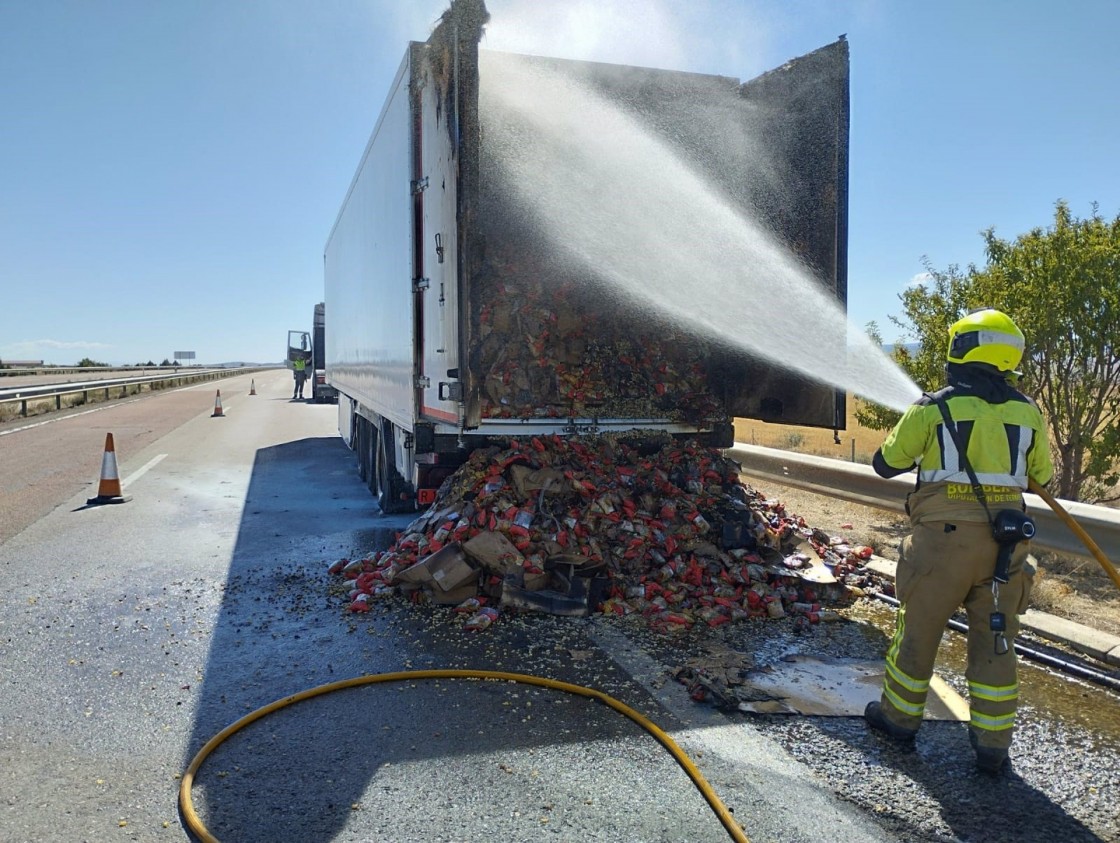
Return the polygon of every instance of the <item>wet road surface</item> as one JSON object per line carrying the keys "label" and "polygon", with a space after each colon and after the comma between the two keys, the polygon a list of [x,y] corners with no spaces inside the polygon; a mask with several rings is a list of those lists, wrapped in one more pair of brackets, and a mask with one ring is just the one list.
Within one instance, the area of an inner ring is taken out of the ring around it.
{"label": "wet road surface", "polygon": [[[203,384],[180,410],[154,409],[117,448],[133,500],[121,506],[85,508],[97,467],[59,487],[62,504],[35,515],[0,544],[0,827],[5,841],[186,840],[176,805],[180,774],[207,739],[248,712],[303,689],[364,674],[426,668],[467,668],[535,674],[600,689],[648,716],[684,748],[753,840],[1118,840],[1116,739],[1076,721],[1076,706],[1117,706],[1115,695],[1065,682],[1035,699],[1029,689],[1058,681],[1024,672],[1025,708],[1014,777],[994,783],[974,773],[962,724],[926,723],[915,753],[903,753],[866,731],[861,719],[728,715],[694,702],[668,674],[701,647],[717,641],[751,653],[760,665],[792,652],[878,657],[886,634],[867,622],[829,624],[797,636],[787,622],[755,622],[666,638],[625,619],[504,618],[484,633],[468,633],[452,611],[383,600],[367,616],[351,616],[327,565],[385,545],[409,518],[380,516],[334,431],[336,407],[291,403],[287,372],[256,377],[258,396],[222,384],[226,418],[211,418],[213,387]],[[200,770],[192,797],[210,831],[224,841],[493,840],[728,840],[728,835],[677,764],[648,734],[601,704],[558,692],[507,683],[443,680],[366,686],[298,703],[247,727],[220,746]],[[118,421],[107,410],[91,432],[56,427],[51,437],[75,455],[103,437]],[[19,434],[0,438],[0,449],[15,447]]]}

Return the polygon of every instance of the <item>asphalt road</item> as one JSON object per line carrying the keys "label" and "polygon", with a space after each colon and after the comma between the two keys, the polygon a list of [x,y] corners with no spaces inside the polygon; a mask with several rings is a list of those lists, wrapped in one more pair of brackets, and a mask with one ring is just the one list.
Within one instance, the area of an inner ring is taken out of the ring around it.
{"label": "asphalt road", "polygon": [[[249,396],[249,376],[221,382],[224,416],[213,419],[214,383],[163,393],[0,436],[0,457],[6,466],[0,501],[0,839],[7,841],[183,840],[187,836],[176,807],[180,774],[207,739],[250,711],[306,688],[365,674],[428,668],[468,668],[534,674],[600,689],[652,719],[682,746],[754,841],[1001,840],[1117,840],[1117,741],[1079,725],[1077,706],[1118,704],[1105,692],[1041,676],[1023,678],[1047,694],[1027,705],[1015,776],[995,783],[973,773],[963,725],[927,723],[915,753],[903,754],[866,731],[860,719],[725,715],[693,702],[667,672],[703,646],[726,643],[766,663],[792,651],[878,657],[885,635],[870,622],[823,625],[800,637],[784,622],[728,625],[706,638],[652,636],[637,622],[521,616],[472,635],[453,612],[385,600],[367,616],[350,616],[326,568],[332,561],[385,546],[409,518],[380,516],[335,431],[336,407],[290,402],[290,377],[283,371],[255,375],[257,395]],[[369,685],[297,703],[253,724],[221,745],[201,768],[193,793],[195,807],[211,832],[224,841],[719,841],[729,837],[680,767],[651,736],[603,705],[564,693],[508,683],[445,680]],[[114,433],[127,504],[91,508],[106,430]]]}

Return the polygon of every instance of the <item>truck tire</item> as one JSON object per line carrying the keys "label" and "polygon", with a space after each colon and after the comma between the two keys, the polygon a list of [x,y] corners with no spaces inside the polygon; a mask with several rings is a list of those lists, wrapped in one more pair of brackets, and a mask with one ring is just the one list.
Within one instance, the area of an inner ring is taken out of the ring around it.
{"label": "truck tire", "polygon": [[384,514],[394,514],[412,511],[416,508],[413,500],[401,500],[400,494],[404,487],[404,482],[388,455],[388,449],[386,444],[389,438],[383,434],[379,435],[375,432],[377,441],[376,452],[376,469],[377,495],[379,506]]}
{"label": "truck tire", "polygon": [[362,419],[366,429],[366,446],[365,457],[367,465],[367,475],[364,479],[372,495],[376,497],[379,495],[378,458],[380,437],[378,427],[366,419]]}
{"label": "truck tire", "polygon": [[359,478],[366,483],[373,474],[370,456],[369,439],[369,423],[360,416],[355,416],[353,421],[354,437],[353,447],[357,456]]}
{"label": "truck tire", "polygon": [[354,421],[355,441],[354,448],[358,458],[358,470],[359,478],[366,484],[372,495],[377,497],[379,493],[377,462],[378,462],[378,429],[372,422],[361,416],[356,416]]}

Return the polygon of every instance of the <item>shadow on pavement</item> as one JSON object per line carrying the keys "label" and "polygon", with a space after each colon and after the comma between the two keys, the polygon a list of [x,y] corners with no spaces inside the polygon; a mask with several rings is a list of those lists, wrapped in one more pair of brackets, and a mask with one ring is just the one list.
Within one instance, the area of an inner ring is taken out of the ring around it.
{"label": "shadow on pavement", "polygon": [[[202,764],[192,792],[193,805],[213,835],[230,841],[311,841],[347,839],[462,839],[460,805],[480,799],[474,813],[486,812],[487,792],[526,806],[525,818],[539,834],[538,813],[557,815],[558,807],[541,808],[541,781],[587,810],[587,819],[573,811],[568,824],[587,822],[613,840],[649,837],[647,816],[615,806],[604,794],[622,791],[625,799],[672,802],[669,839],[725,840],[726,831],[670,755],[631,721],[596,702],[560,692],[509,683],[451,680],[382,684],[345,690],[286,707],[229,738]],[[508,618],[483,634],[471,634],[447,607],[412,607],[397,598],[380,603],[366,616],[345,612],[344,587],[325,573],[330,562],[388,546],[412,516],[383,517],[356,474],[351,455],[339,438],[298,440],[258,451],[217,618],[184,767],[212,736],[255,709],[306,689],[361,675],[413,669],[462,668],[528,673],[601,689],[657,720],[667,721],[653,700],[588,639],[586,620],[543,617]],[[418,800],[430,809],[430,816],[403,817]],[[423,822],[411,836],[396,823]],[[346,829],[357,838],[339,838]]]}
{"label": "shadow on pavement", "polygon": [[[828,743],[842,743],[866,758],[866,771],[860,793],[874,792],[876,803],[863,805],[903,839],[929,839],[924,810],[937,810],[953,839],[982,843],[1000,843],[1011,840],[1021,843],[1101,841],[1100,837],[1051,798],[1014,771],[1015,747],[1012,751],[1013,770],[998,779],[976,771],[965,723],[928,721],[923,724],[915,745],[898,744],[870,730],[862,718],[813,718],[785,730],[785,741],[795,755],[812,755],[797,746],[818,747],[822,757],[829,757]],[[1083,763],[1076,753],[1067,752],[1045,763]],[[833,780],[827,768],[819,771],[839,792],[844,790],[844,782]],[[1047,776],[1058,784],[1062,777],[1052,767]]]}

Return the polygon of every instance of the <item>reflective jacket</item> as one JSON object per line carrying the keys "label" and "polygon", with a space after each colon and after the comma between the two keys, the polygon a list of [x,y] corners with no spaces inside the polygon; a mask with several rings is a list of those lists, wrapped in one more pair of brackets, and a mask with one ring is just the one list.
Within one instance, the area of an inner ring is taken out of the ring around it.
{"label": "reflective jacket", "polygon": [[307,361],[303,358],[298,358],[293,361],[293,366],[296,372],[302,372],[305,370]]}
{"label": "reflective jacket", "polygon": [[[966,390],[951,386],[933,396],[945,400],[970,464],[983,488],[989,509],[1022,508],[1029,478],[1044,486],[1052,478],[1053,468],[1045,425],[1037,405],[1028,397],[1009,387],[996,403]],[[930,520],[988,521],[974,491],[966,469],[936,401],[925,395],[906,411],[876,454],[876,471],[888,476],[918,467],[918,483],[906,502],[912,523]]]}

